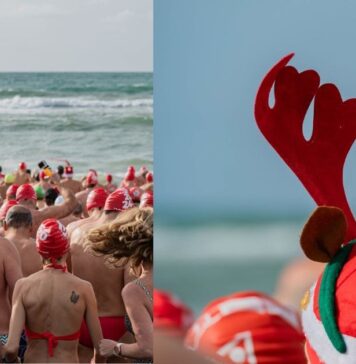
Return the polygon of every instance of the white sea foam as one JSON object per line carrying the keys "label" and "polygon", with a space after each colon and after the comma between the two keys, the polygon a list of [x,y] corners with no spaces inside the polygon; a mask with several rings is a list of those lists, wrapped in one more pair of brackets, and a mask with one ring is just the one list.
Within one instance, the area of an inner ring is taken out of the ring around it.
{"label": "white sea foam", "polygon": [[130,108],[147,107],[151,108],[153,105],[153,101],[151,98],[137,99],[112,99],[108,100],[78,97],[58,97],[54,98],[48,97],[22,97],[18,95],[10,98],[0,99],[0,112],[4,112],[14,110],[48,109],[49,108],[77,108],[81,109],[92,108]]}

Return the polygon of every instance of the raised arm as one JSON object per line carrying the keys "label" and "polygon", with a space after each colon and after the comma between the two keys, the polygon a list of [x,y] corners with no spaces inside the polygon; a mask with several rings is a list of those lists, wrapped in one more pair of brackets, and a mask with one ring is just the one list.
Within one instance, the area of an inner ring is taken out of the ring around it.
{"label": "raised arm", "polygon": [[21,279],[16,282],[13,297],[13,303],[10,322],[9,333],[8,341],[4,348],[5,356],[7,362],[17,362],[17,355],[19,347],[19,343],[21,335],[25,325],[25,320],[26,316],[22,298],[22,289],[24,281],[25,280]]}
{"label": "raised arm", "polygon": [[94,292],[92,286],[89,282],[86,291],[86,305],[87,303],[85,318],[90,334],[93,343],[94,349],[94,358],[95,363],[106,363],[106,359],[100,355],[99,345],[101,340],[102,340],[103,336],[98,316],[97,304]]}
{"label": "raised arm", "polygon": [[41,219],[44,220],[48,218],[55,218],[59,219],[65,217],[71,213],[77,205],[77,201],[73,193],[68,189],[64,188],[60,188],[61,192],[62,195],[64,199],[64,203],[60,205],[56,206],[50,206],[40,211],[41,215]]}

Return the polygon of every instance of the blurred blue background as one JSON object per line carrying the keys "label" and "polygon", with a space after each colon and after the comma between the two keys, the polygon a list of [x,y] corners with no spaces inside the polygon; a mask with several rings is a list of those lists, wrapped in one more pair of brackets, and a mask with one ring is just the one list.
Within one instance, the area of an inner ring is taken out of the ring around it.
{"label": "blurred blue background", "polygon": [[[256,92],[264,75],[280,58],[293,51],[296,55],[290,63],[300,71],[310,68],[317,70],[323,83],[331,82],[336,84],[344,99],[356,97],[356,3],[352,1],[298,0],[243,1],[231,0],[155,0],[154,61],[154,136],[156,223],[156,284],[176,290],[197,309],[209,299],[233,289],[256,288],[272,291],[279,268],[289,259],[299,253],[298,234],[314,203],[297,179],[263,137],[255,123],[253,111]],[[356,211],[356,149],[354,145],[346,163],[344,175],[345,186],[350,204]],[[271,263],[267,271],[254,279],[232,279],[232,275],[247,272],[245,266],[240,273],[236,271],[240,259],[254,266],[258,260]],[[222,288],[220,277],[209,294],[197,294],[200,280],[218,276],[223,270],[229,284]],[[310,115],[305,122],[305,131],[310,133],[312,125]],[[198,273],[196,284],[186,281]],[[221,263],[214,273],[208,268]],[[178,259],[185,266],[179,273]],[[193,254],[194,258],[191,266],[187,262]],[[265,256],[271,245],[275,247]]]}

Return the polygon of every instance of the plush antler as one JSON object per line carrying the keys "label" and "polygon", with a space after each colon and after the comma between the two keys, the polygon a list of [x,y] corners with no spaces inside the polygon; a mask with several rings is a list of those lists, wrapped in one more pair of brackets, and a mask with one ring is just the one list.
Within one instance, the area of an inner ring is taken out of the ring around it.
{"label": "plush antler", "polygon": [[[326,205],[338,207],[344,211],[348,223],[347,240],[356,237],[356,222],[348,203],[343,186],[343,168],[348,153],[351,148],[356,136],[356,98],[343,101],[336,86],[332,84],[324,84],[319,87],[319,75],[314,70],[309,70],[299,73],[294,67],[286,66],[294,54],[290,54],[278,62],[267,74],[261,84],[257,94],[255,105],[255,117],[260,130],[269,142],[298,177],[318,205]],[[310,140],[304,139],[302,127],[304,118],[314,98],[314,109],[313,132]],[[275,105],[271,108],[269,104],[269,95],[274,84],[275,94]]]}

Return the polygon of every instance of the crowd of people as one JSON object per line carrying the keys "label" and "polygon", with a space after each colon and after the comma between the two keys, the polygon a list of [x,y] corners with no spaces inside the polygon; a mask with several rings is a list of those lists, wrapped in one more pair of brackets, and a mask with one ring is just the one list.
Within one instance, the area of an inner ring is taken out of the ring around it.
{"label": "crowd of people", "polygon": [[153,284],[152,280],[153,258],[153,174],[143,165],[138,172],[134,166],[129,166],[123,179],[117,186],[112,175],[106,174],[105,183],[100,183],[98,173],[92,169],[81,179],[74,178],[74,167],[68,162],[54,171],[45,162],[38,165],[42,168],[33,171],[29,170],[25,162],[21,162],[15,172],[3,174],[0,169],[0,355],[3,362],[60,363],[153,362]]}

